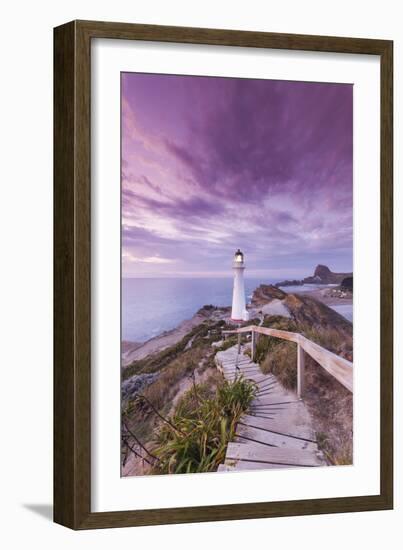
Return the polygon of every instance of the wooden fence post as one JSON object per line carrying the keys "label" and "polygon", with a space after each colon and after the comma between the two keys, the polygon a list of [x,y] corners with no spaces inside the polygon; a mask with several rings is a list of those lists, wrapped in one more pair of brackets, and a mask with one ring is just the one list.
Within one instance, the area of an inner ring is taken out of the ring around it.
{"label": "wooden fence post", "polygon": [[297,347],[297,390],[298,398],[302,398],[304,393],[305,373],[305,361],[304,350],[298,342]]}
{"label": "wooden fence post", "polygon": [[255,358],[256,348],[256,334],[254,330],[252,330],[251,339],[251,359],[253,362]]}

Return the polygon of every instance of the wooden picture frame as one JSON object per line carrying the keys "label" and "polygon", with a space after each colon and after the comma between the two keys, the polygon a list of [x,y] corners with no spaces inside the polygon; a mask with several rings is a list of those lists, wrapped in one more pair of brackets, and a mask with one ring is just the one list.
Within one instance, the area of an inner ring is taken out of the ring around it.
{"label": "wooden picture frame", "polygon": [[[393,374],[392,370],[393,322],[392,190],[393,166],[393,42],[384,40],[300,35],[84,21],[73,21],[54,29],[54,341],[54,521],[73,529],[103,528],[315,514],[391,509],[393,505]],[[91,270],[90,117],[91,43],[92,38],[102,38],[279,49],[363,54],[380,56],[381,74],[381,318],[381,450],[380,493],[367,496],[161,509],[92,513],[90,504],[91,456],[91,390],[90,360],[91,354]]]}

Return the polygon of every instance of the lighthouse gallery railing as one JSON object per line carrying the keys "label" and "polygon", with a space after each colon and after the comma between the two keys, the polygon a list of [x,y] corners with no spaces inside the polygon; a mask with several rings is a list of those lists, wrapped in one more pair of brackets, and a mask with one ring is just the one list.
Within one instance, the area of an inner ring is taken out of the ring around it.
{"label": "lighthouse gallery railing", "polygon": [[353,363],[333,353],[308,339],[301,334],[292,332],[252,325],[229,331],[223,331],[223,335],[230,334],[252,333],[252,344],[251,357],[254,361],[256,350],[256,338],[258,334],[274,337],[293,342],[297,344],[297,391],[298,397],[302,398],[304,391],[305,352],[311,357],[325,370],[351,392],[353,391]]}

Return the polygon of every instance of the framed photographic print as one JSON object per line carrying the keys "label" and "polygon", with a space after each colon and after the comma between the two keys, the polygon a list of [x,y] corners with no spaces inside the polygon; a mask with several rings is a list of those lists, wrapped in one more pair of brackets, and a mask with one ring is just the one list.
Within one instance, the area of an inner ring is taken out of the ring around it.
{"label": "framed photographic print", "polygon": [[388,509],[393,506],[392,263],[392,91],[392,41],[82,21],[74,21],[54,29],[54,188],[55,192],[54,323],[54,503],[54,521],[74,529],[83,529]]}

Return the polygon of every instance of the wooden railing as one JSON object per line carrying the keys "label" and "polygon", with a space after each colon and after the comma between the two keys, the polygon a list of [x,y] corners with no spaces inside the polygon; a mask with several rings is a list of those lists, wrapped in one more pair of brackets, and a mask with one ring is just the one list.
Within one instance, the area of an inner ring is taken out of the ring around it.
{"label": "wooden railing", "polygon": [[305,368],[305,352],[311,357],[325,370],[343,385],[347,389],[351,392],[353,391],[353,364],[349,361],[335,354],[306,338],[302,334],[257,326],[252,325],[245,327],[229,331],[223,331],[223,335],[230,334],[234,334],[251,333],[252,338],[251,347],[251,357],[253,361],[256,353],[256,346],[257,336],[261,334],[293,342],[297,344],[297,389],[298,397],[302,398],[304,391],[304,386],[305,378],[304,374]]}

